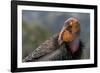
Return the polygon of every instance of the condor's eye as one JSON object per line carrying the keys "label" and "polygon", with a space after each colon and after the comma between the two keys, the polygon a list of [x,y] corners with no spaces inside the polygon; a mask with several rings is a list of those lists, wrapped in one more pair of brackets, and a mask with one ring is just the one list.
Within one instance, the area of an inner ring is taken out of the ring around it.
{"label": "condor's eye", "polygon": [[69,26],[68,25],[67,30],[71,30],[72,28],[72,26]]}
{"label": "condor's eye", "polygon": [[68,26],[67,29],[69,32],[72,32],[72,26]]}
{"label": "condor's eye", "polygon": [[69,29],[73,28],[71,27],[73,26],[68,26]]}

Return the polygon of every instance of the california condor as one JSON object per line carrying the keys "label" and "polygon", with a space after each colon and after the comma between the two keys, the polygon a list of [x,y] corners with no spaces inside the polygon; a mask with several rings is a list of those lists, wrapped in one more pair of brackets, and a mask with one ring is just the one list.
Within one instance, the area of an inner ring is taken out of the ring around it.
{"label": "california condor", "polygon": [[39,46],[34,50],[33,51],[32,53],[28,55],[24,60],[23,58],[23,62],[27,62],[42,61],[48,61],[63,60],[68,60],[81,59],[82,51],[82,47],[83,45],[80,39],[80,24],[78,19],[74,17],[70,18],[65,21],[63,26],[61,30],[58,34],[55,34],[55,35],[51,37]]}

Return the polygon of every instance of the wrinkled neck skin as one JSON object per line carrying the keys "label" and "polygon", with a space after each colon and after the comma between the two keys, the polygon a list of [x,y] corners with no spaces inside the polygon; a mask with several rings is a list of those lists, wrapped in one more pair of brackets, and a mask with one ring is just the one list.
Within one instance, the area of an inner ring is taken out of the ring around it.
{"label": "wrinkled neck skin", "polygon": [[79,50],[79,44],[80,40],[79,42],[79,37],[76,38],[72,41],[67,43],[68,48],[69,52],[73,54]]}

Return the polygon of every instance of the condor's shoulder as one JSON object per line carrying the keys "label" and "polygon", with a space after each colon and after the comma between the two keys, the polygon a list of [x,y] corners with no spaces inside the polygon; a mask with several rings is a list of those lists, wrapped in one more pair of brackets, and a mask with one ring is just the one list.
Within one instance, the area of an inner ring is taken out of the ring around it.
{"label": "condor's shoulder", "polygon": [[57,46],[58,48],[58,34],[56,34],[54,35],[47,40],[38,47],[38,48],[42,48],[42,50],[45,49],[49,50],[52,49],[50,50],[55,49],[56,49]]}

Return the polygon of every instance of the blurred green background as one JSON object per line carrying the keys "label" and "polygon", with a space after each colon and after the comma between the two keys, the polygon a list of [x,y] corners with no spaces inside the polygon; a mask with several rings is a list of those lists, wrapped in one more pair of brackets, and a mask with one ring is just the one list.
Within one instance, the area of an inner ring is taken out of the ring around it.
{"label": "blurred green background", "polygon": [[24,58],[35,49],[42,43],[50,37],[52,37],[53,34],[60,32],[61,29],[64,23],[64,21],[71,17],[75,17],[78,18],[79,22],[80,20],[81,32],[80,37],[83,42],[85,47],[84,48],[82,58],[85,59],[89,59],[90,57],[90,14],[88,13],[82,13],[66,12],[56,12],[50,11],[52,12],[48,11],[50,12],[46,11],[39,11],[27,10],[23,10],[22,13],[22,58]]}

